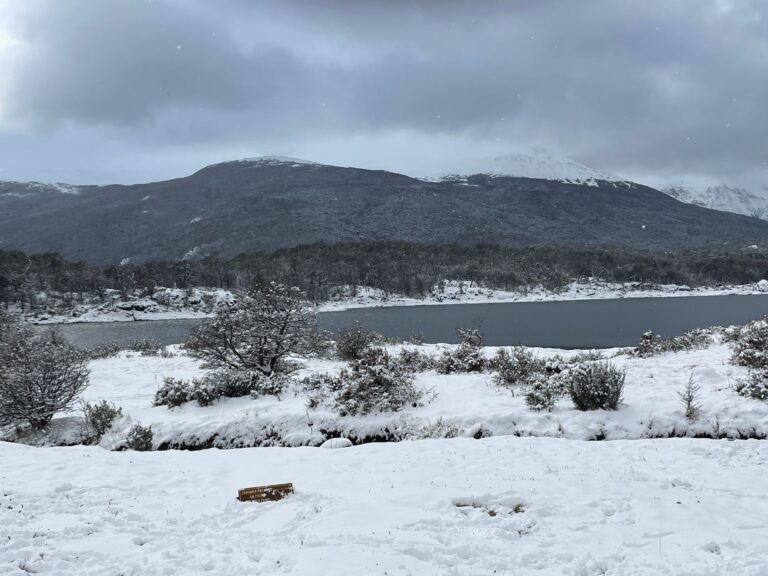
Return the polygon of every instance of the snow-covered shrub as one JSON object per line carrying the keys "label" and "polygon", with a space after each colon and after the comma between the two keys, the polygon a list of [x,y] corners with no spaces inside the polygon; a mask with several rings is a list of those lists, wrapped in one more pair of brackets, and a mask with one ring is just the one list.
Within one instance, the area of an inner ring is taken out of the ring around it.
{"label": "snow-covered shrub", "polygon": [[345,361],[350,361],[359,359],[373,344],[381,340],[381,336],[376,332],[364,329],[359,326],[338,332],[335,337],[336,345],[336,353],[338,358]]}
{"label": "snow-covered shrub", "polygon": [[122,409],[104,400],[96,404],[85,403],[83,408],[87,429],[93,432],[94,439],[98,442],[104,434],[110,430],[113,424],[122,414]]}
{"label": "snow-covered shrub", "polygon": [[145,356],[154,356],[159,354],[162,347],[162,345],[159,341],[149,338],[135,339],[129,344],[128,349],[131,351],[138,352]]}
{"label": "snow-covered shrub", "polygon": [[727,343],[731,343],[735,342],[739,339],[741,334],[742,326],[732,325],[727,327],[726,327],[721,330],[721,338],[722,342]]}
{"label": "snow-covered shrub", "polygon": [[415,433],[413,439],[437,439],[454,438],[459,435],[459,429],[457,425],[440,417],[435,422],[425,425]]}
{"label": "snow-covered shrub", "polygon": [[170,408],[178,407],[192,399],[192,394],[193,388],[189,383],[181,379],[175,379],[171,377],[165,377],[161,386],[155,394],[153,404],[155,406],[166,406]]}
{"label": "snow-covered shrub", "polygon": [[297,288],[290,288],[273,282],[259,286],[234,303],[226,303],[217,310],[216,315],[195,329],[183,346],[190,355],[204,361],[203,368],[240,370],[261,373],[267,377],[285,366],[284,360],[289,356],[305,356],[316,352],[321,339],[316,328],[316,315]]}
{"label": "snow-covered shrub", "polygon": [[402,348],[396,359],[406,370],[414,372],[423,372],[433,369],[435,365],[435,359],[431,355],[423,353],[418,350],[406,348]]}
{"label": "snow-covered shrub", "polygon": [[115,342],[108,342],[95,347],[88,349],[86,353],[91,360],[111,358],[116,356],[120,351],[120,346]]}
{"label": "snow-covered shrub", "polygon": [[313,374],[302,379],[299,383],[298,392],[304,395],[307,399],[307,408],[314,409],[323,404],[331,397],[331,390],[339,385],[335,378],[326,373],[320,373],[318,374]]}
{"label": "snow-covered shrub", "polygon": [[579,352],[569,358],[568,362],[572,364],[579,364],[587,362],[593,362],[603,360],[604,356],[602,352],[598,350],[591,350]]}
{"label": "snow-covered shrub", "polygon": [[435,361],[435,368],[438,373],[445,374],[471,372],[482,372],[486,364],[482,354],[482,337],[479,331],[475,329],[459,329],[457,331],[459,338],[459,344],[455,349],[443,351],[442,355]]}
{"label": "snow-covered shrub", "polygon": [[290,385],[292,381],[290,377],[285,374],[272,373],[272,375],[260,378],[254,381],[254,386],[250,393],[252,397],[257,397],[267,395],[273,395],[280,399],[280,397]]}
{"label": "snow-covered shrub", "polygon": [[759,369],[768,368],[768,317],[764,317],[747,324],[740,330],[738,336],[735,340],[733,346],[733,351],[732,362],[738,365],[745,366],[755,369]]}
{"label": "snow-covered shrub", "polygon": [[736,380],[734,386],[736,392],[742,396],[758,400],[768,400],[768,370],[764,369],[750,371],[746,377]]}
{"label": "snow-covered shrub", "polygon": [[151,451],[153,447],[153,433],[151,427],[145,427],[138,423],[129,430],[126,440],[126,448],[137,451]]}
{"label": "snow-covered shrub", "polygon": [[419,346],[425,342],[425,337],[423,332],[417,331],[412,334],[408,339],[408,343]]}
{"label": "snow-covered shrub", "polygon": [[576,408],[583,411],[594,410],[616,410],[622,399],[626,372],[607,362],[598,362],[578,365],[569,370],[568,383],[568,392]]}
{"label": "snow-covered shrub", "polygon": [[423,393],[414,386],[412,373],[407,371],[382,348],[369,348],[360,359],[351,362],[349,369],[343,369],[332,384],[335,406],[340,415],[363,415],[376,412],[395,412],[409,405],[416,405]]}
{"label": "snow-covered shrub", "polygon": [[529,388],[525,395],[525,400],[527,405],[531,410],[538,411],[551,411],[554,407],[558,399],[565,394],[565,381],[557,375],[548,376],[540,373],[534,375],[528,382]]}
{"label": "snow-covered shrub", "polygon": [[10,326],[5,328],[0,345],[0,426],[27,422],[36,430],[44,428],[57,413],[71,408],[76,398],[88,385],[89,372],[86,355],[70,344],[56,331],[37,336],[27,328]]}
{"label": "snow-covered shrub", "polygon": [[677,352],[708,347],[712,342],[711,331],[703,329],[693,329],[684,332],[683,334],[669,338],[664,338],[650,331],[645,332],[641,336],[640,342],[633,352],[634,355],[643,358],[647,358],[659,354],[667,352]]}
{"label": "snow-covered shrub", "polygon": [[526,347],[512,347],[511,352],[504,348],[500,349],[490,362],[490,366],[495,372],[493,378],[496,385],[509,387],[521,384],[525,384],[534,379],[539,375],[545,372],[546,363]]}
{"label": "snow-covered shrub", "polygon": [[253,389],[257,387],[258,381],[264,378],[262,374],[258,372],[234,370],[219,370],[209,372],[201,379],[193,381],[193,387],[196,388],[203,385],[216,390],[217,397],[227,397],[236,398],[250,395]]}

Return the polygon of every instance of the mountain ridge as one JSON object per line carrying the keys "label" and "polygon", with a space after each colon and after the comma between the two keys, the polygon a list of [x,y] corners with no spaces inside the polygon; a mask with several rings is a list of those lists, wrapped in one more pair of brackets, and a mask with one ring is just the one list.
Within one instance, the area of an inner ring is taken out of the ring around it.
{"label": "mountain ridge", "polygon": [[657,249],[768,243],[768,223],[682,203],[657,190],[636,183],[618,188],[614,181],[569,182],[498,175],[476,174],[455,180],[427,181],[388,171],[335,166],[269,157],[212,164],[186,177],[144,184],[93,186],[76,186],[77,195],[18,183],[0,183],[0,248],[34,252],[57,251],[67,258],[102,264],[215,255],[230,257],[243,252],[271,250],[317,242],[346,242],[362,240],[400,240],[427,244],[572,245],[611,245]]}

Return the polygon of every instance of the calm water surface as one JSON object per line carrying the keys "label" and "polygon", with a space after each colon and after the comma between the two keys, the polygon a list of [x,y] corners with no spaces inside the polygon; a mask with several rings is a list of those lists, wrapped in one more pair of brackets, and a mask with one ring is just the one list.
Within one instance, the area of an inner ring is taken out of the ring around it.
{"label": "calm water surface", "polygon": [[[320,327],[333,331],[358,324],[387,336],[406,338],[417,332],[423,333],[426,342],[456,342],[456,328],[475,327],[481,330],[488,345],[521,345],[566,348],[598,348],[636,345],[641,333],[649,329],[664,336],[676,335],[687,329],[717,325],[741,324],[768,313],[768,295],[715,296],[552,302],[436,305],[359,309],[319,314]],[[89,347],[112,341],[124,345],[138,338],[153,338],[164,344],[181,343],[201,319],[134,322],[71,324],[60,326],[66,337],[80,346]]]}

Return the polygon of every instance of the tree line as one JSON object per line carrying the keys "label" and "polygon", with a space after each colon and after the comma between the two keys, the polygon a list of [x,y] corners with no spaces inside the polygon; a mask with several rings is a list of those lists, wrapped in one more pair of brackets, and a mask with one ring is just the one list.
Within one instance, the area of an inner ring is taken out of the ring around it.
{"label": "tree line", "polygon": [[246,290],[257,284],[273,281],[300,288],[310,300],[318,302],[330,299],[340,286],[365,286],[408,296],[424,296],[434,286],[445,280],[466,280],[492,289],[509,290],[540,285],[553,290],[563,287],[572,279],[592,277],[615,282],[640,282],[660,284],[686,284],[692,286],[751,283],[768,277],[768,254],[756,249],[707,249],[655,252],[612,247],[525,247],[434,245],[381,241],[372,242],[325,244],[321,243],[274,251],[243,254],[232,259],[209,257],[193,260],[159,261],[103,266],[68,261],[54,253],[28,255],[21,252],[0,250],[0,302],[29,308],[38,292],[54,292],[65,295],[75,303],[84,296],[111,290],[127,293],[138,290],[150,293],[157,287],[191,288],[204,286],[232,290]]}

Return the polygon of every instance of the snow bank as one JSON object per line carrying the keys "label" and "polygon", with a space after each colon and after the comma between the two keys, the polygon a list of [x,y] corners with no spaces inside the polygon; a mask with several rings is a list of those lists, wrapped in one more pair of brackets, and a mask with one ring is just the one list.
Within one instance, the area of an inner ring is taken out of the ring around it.
{"label": "snow bank", "polygon": [[[93,447],[43,449],[0,443],[0,573],[9,574],[100,576],[111,574],[140,575],[359,575],[614,574],[713,574],[764,575],[768,559],[765,525],[768,509],[764,479],[768,458],[768,443],[679,439],[659,441],[567,442],[560,440],[505,437],[365,445],[344,450],[286,449],[146,453],[110,452]],[[240,487],[292,481],[297,492],[278,503],[240,503],[234,499]]]}

